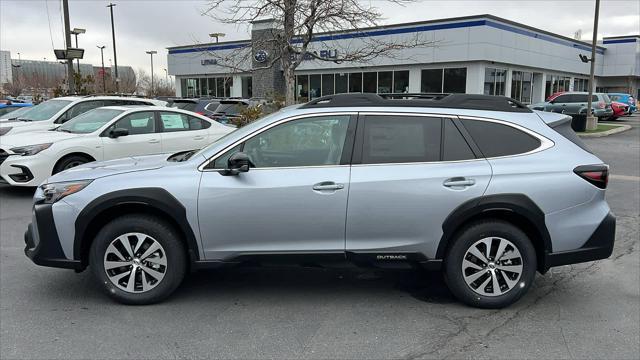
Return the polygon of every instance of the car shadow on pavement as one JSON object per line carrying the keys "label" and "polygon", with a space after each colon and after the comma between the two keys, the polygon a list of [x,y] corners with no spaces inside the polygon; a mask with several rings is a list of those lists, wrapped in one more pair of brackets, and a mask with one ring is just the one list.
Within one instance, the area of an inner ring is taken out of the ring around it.
{"label": "car shadow on pavement", "polygon": [[456,301],[444,282],[440,272],[428,272],[420,269],[414,270],[386,270],[351,268],[341,269],[286,267],[238,267],[212,270],[203,270],[187,275],[182,285],[171,298],[180,302],[195,298],[209,298],[226,297],[230,295],[234,297],[245,296],[251,297],[253,292],[286,298],[290,296],[297,297],[312,296],[325,296],[329,294],[364,297],[375,296],[380,293],[394,293],[400,296],[408,295],[422,302],[435,303],[451,303]]}

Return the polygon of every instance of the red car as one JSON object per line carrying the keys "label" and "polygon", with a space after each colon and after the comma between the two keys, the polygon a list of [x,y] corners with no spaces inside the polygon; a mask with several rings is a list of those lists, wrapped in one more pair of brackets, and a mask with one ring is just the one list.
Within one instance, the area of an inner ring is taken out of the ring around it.
{"label": "red car", "polygon": [[629,110],[629,105],[624,103],[613,101],[611,102],[611,106],[612,108],[614,113],[613,114],[608,120],[615,120],[618,118],[627,114]]}

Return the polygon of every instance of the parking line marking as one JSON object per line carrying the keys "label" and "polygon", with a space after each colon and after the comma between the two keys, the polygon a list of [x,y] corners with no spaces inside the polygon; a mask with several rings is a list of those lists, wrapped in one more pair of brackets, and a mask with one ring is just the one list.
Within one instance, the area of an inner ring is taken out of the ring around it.
{"label": "parking line marking", "polygon": [[617,180],[622,180],[631,181],[640,182],[640,178],[639,176],[621,175],[617,175],[613,174],[609,176],[611,177],[609,178]]}

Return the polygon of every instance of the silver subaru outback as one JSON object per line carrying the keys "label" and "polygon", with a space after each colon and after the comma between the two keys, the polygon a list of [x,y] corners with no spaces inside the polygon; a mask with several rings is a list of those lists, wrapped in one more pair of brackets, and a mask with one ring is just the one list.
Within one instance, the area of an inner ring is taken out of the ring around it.
{"label": "silver subaru outback", "polygon": [[510,98],[479,95],[446,95],[425,99],[387,99],[374,94],[340,94],[289,107],[235,131],[199,151],[139,157],[85,164],[50,177],[35,192],[32,221],[25,235],[25,254],[39,265],[83,270],[90,267],[98,284],[115,300],[129,304],[147,304],[161,301],[172,293],[191,269],[280,262],[326,266],[342,263],[378,268],[414,268],[441,269],[452,293],[461,301],[475,307],[500,308],[516,302],[532,285],[536,271],[544,274],[550,267],[609,258],[614,246],[615,220],[605,199],[609,167],[589,151],[570,128],[571,118],[562,114],[533,111]]}

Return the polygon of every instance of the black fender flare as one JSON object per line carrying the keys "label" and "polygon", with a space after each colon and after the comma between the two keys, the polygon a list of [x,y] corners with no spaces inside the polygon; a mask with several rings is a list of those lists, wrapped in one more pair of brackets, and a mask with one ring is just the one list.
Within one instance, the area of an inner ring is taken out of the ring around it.
{"label": "black fender flare", "polygon": [[443,223],[442,229],[443,234],[440,240],[436,254],[436,259],[443,259],[449,244],[458,229],[465,223],[470,220],[494,213],[513,214],[521,218],[525,218],[534,228],[537,232],[542,241],[544,253],[548,253],[552,252],[552,245],[550,236],[546,226],[544,213],[530,198],[523,194],[513,193],[508,193],[504,194],[499,194],[483,196],[469,200],[460,205],[449,214]]}
{"label": "black fender flare", "polygon": [[120,190],[105,194],[95,199],[82,209],[75,222],[74,251],[74,259],[83,261],[85,265],[87,260],[82,257],[87,244],[93,241],[92,237],[87,238],[87,234],[96,234],[98,229],[92,229],[91,225],[97,220],[101,223],[106,223],[111,219],[98,219],[99,216],[117,207],[128,206],[149,208],[170,218],[172,222],[184,236],[184,238],[191,262],[199,261],[199,247],[193,230],[188,222],[184,205],[166,190],[161,188],[153,188],[135,188]]}

